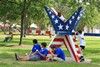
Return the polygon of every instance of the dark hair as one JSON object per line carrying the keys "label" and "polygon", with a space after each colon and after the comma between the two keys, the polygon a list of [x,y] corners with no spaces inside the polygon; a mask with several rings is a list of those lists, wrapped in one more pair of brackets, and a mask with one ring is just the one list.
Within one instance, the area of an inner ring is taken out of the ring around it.
{"label": "dark hair", "polygon": [[52,49],[57,48],[56,45],[52,45],[51,48]]}
{"label": "dark hair", "polygon": [[45,47],[47,46],[46,42],[42,42],[41,44],[44,48]]}
{"label": "dark hair", "polygon": [[58,16],[61,17],[61,13],[59,12],[58,11]]}
{"label": "dark hair", "polygon": [[35,43],[35,44],[39,42],[35,39],[33,39],[33,43]]}
{"label": "dark hair", "polygon": [[80,30],[79,29],[78,33],[82,34],[82,31]]}

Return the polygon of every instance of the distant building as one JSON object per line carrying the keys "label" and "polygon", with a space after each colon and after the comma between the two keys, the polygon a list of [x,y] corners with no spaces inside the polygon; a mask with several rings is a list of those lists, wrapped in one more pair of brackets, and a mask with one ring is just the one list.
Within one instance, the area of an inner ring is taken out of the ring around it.
{"label": "distant building", "polygon": [[0,28],[9,28],[10,26],[11,25],[7,24],[0,23]]}

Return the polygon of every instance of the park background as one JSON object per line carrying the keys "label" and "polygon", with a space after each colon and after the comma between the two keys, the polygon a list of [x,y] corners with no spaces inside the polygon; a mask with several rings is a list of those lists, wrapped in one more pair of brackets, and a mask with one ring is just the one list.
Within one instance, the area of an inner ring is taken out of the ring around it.
{"label": "park background", "polygon": [[[52,25],[43,7],[46,6],[50,8],[52,7],[56,9],[58,11],[60,11],[65,18],[68,19],[75,10],[80,6],[81,6],[84,8],[86,8],[86,11],[81,20],[76,30],[84,30],[84,27],[87,27],[87,30],[84,32],[89,32],[93,33],[94,32],[95,34],[95,29],[97,29],[99,30],[98,33],[100,33],[100,4],[100,0],[0,0],[0,40],[2,41],[6,35],[8,35],[10,31],[13,31],[13,34],[15,34],[12,41],[8,42],[0,42],[0,66],[3,67],[29,67],[33,66],[38,67],[48,67],[61,66],[66,67],[64,66],[79,67],[86,67],[84,66],[91,67],[99,67],[100,65],[100,37],[95,37],[85,36],[85,39],[87,43],[86,49],[84,52],[86,58],[88,58],[92,59],[91,63],[80,63],[70,62],[66,63],[56,62],[28,62],[30,61],[25,62],[21,61],[21,62],[15,60],[14,55],[14,53],[19,53],[19,55],[21,55],[25,54],[25,53],[30,51],[33,44],[32,45],[32,40],[34,39],[38,39],[39,43],[44,42],[44,41],[48,43],[46,44],[49,44],[51,40],[48,35],[44,35],[32,34],[27,33],[26,31],[31,29],[32,30],[49,30],[48,27],[52,27]],[[62,46],[62,47],[66,54],[66,56],[70,56],[70,54],[69,54],[64,46]],[[35,23],[36,24],[38,28],[32,28],[29,26],[33,23]]]}

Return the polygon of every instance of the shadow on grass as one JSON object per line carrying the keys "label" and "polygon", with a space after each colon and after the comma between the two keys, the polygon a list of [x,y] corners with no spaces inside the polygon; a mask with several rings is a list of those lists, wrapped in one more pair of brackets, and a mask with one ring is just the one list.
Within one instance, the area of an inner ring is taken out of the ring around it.
{"label": "shadow on grass", "polygon": [[16,45],[10,45],[4,44],[0,44],[0,47],[12,47]]}

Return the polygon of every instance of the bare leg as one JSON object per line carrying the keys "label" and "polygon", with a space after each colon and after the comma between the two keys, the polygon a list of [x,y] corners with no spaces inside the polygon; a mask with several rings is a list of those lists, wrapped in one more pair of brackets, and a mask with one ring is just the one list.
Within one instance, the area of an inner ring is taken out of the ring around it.
{"label": "bare leg", "polygon": [[79,49],[81,53],[82,54],[84,53],[82,52],[83,50],[80,46]]}
{"label": "bare leg", "polygon": [[29,61],[29,57],[27,56],[19,56],[19,59],[17,60],[24,61]]}
{"label": "bare leg", "polygon": [[79,48],[81,53],[80,62],[84,61],[83,50],[81,47]]}
{"label": "bare leg", "polygon": [[50,53],[47,57],[47,60],[45,61],[52,61],[53,59],[52,55]]}

